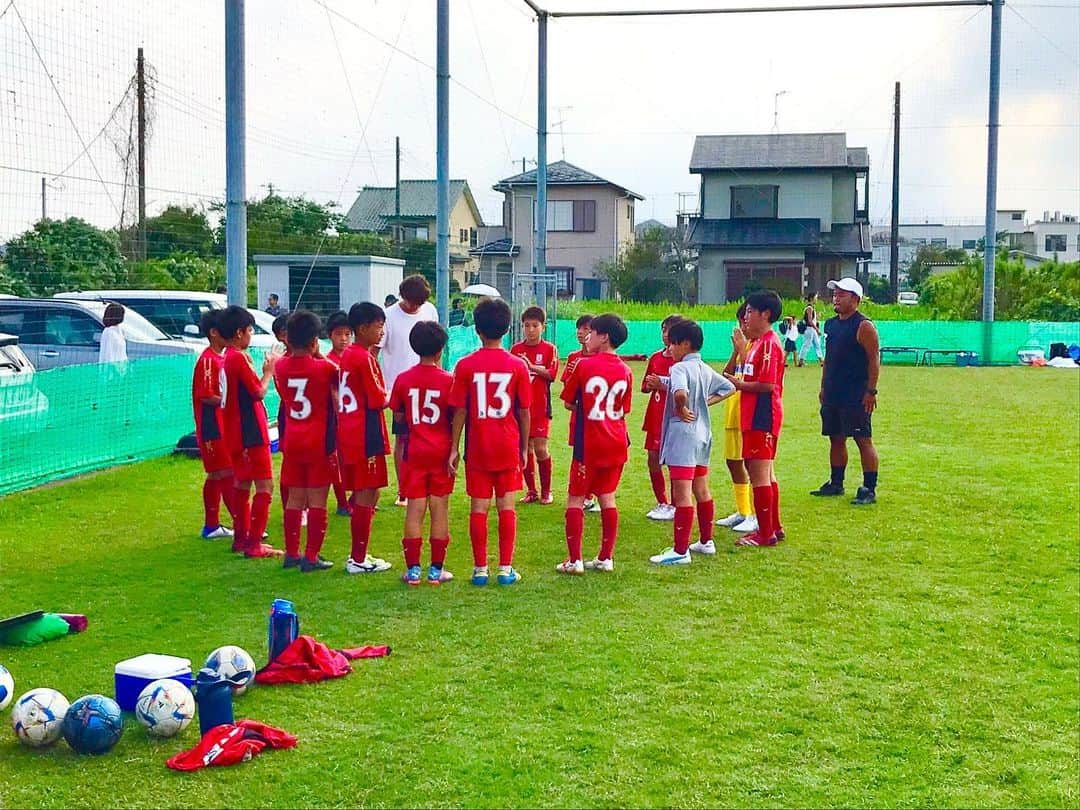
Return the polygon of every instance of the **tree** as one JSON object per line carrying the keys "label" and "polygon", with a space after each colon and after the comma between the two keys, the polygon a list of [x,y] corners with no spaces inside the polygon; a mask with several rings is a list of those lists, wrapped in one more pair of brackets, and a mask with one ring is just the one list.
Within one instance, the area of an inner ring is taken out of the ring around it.
{"label": "tree", "polygon": [[[1080,320],[1080,262],[1065,263],[1046,261],[1035,267],[1027,267],[1022,259],[1011,260],[999,253],[995,266],[995,317],[1000,320],[1032,320],[1073,321]],[[981,316],[983,268],[981,257],[971,257],[954,271],[934,276],[925,284],[921,300],[931,307],[936,317],[953,320],[975,320]]]}
{"label": "tree", "polygon": [[874,274],[869,275],[867,289],[867,296],[873,302],[881,304],[896,303],[892,298],[891,285],[888,278]]}
{"label": "tree", "polygon": [[683,288],[675,273],[686,266],[685,257],[670,257],[671,244],[666,228],[654,228],[647,231],[633,243],[624,247],[615,259],[598,261],[595,268],[598,276],[607,281],[618,299],[651,302],[663,300],[681,302],[683,298]]}
{"label": "tree", "polygon": [[10,279],[7,283],[23,294],[46,297],[62,292],[114,287],[123,276],[124,268],[116,231],[103,231],[78,218],[64,220],[40,220],[34,227],[9,242],[5,259]]}
{"label": "tree", "polygon": [[[178,253],[187,253],[203,257],[214,256],[214,232],[208,222],[205,212],[194,208],[169,205],[159,215],[146,219],[146,258],[161,258]],[[137,225],[134,229],[137,236]]]}
{"label": "tree", "polygon": [[968,252],[960,248],[945,248],[923,245],[918,250],[907,269],[908,282],[910,287],[921,295],[934,266],[946,265],[950,264],[959,265],[969,259]]}

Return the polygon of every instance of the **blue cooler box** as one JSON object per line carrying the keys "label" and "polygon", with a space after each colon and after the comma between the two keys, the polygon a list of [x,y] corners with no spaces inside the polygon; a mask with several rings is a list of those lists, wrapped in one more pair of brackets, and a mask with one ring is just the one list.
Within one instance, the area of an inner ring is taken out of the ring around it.
{"label": "blue cooler box", "polygon": [[115,667],[115,699],[123,711],[134,711],[139,695],[146,686],[158,679],[170,678],[185,684],[189,689],[193,687],[194,681],[191,670],[191,663],[189,659],[173,656],[149,653],[117,663]]}

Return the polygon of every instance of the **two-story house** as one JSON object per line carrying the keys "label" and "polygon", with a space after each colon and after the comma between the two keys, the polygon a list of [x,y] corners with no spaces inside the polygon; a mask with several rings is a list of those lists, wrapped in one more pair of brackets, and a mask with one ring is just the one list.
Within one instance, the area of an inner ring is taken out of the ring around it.
{"label": "two-story house", "polygon": [[794,298],[812,290],[825,293],[827,280],[854,275],[872,255],[868,213],[868,151],[862,147],[847,147],[845,133],[697,136],[691,157],[690,173],[700,175],[700,212],[691,222],[690,244],[698,249],[698,302],[719,303],[742,298],[746,290],[767,287]]}
{"label": "two-story house", "polygon": [[[400,180],[400,199],[394,186],[385,187],[363,186],[345,217],[349,230],[379,233],[397,242],[416,240],[436,242],[436,180]],[[467,277],[479,269],[479,261],[470,256],[469,250],[479,244],[478,231],[485,225],[467,181],[463,180],[450,180],[450,275],[461,284],[467,283]]]}
{"label": "two-story house", "polygon": [[[642,196],[565,161],[558,161],[547,166],[547,239],[546,262],[548,274],[555,276],[558,296],[595,299],[608,297],[608,283],[597,274],[597,265],[602,261],[615,259],[623,247],[634,240],[635,204]],[[493,240],[469,251],[481,263],[477,280],[496,286],[504,295],[509,292],[514,274],[534,273],[535,204],[537,188],[536,171],[532,170],[503,179],[492,188],[504,194],[502,238]]]}

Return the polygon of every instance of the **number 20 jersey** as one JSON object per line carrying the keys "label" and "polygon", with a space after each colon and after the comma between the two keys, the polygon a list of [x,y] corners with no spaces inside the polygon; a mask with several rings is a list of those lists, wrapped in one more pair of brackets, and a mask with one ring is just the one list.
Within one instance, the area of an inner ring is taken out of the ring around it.
{"label": "number 20 jersey", "polygon": [[530,408],[532,403],[529,373],[524,361],[501,348],[482,348],[457,361],[450,396],[451,407],[466,409],[465,462],[474,469],[495,472],[517,468],[520,464],[520,435],[517,411]]}
{"label": "number 20 jersey", "polygon": [[630,413],[632,396],[632,374],[628,366],[614,353],[604,352],[598,354],[581,357],[565,385],[561,395],[563,400],[574,405],[573,458],[589,467],[621,466],[627,461],[629,440],[625,417]]}

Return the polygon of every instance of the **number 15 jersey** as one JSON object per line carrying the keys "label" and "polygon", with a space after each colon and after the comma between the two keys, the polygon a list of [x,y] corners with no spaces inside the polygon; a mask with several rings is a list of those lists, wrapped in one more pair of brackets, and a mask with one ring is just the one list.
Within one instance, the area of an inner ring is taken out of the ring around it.
{"label": "number 15 jersey", "polygon": [[573,458],[591,468],[621,466],[627,461],[629,440],[625,418],[630,413],[633,383],[631,369],[613,352],[604,352],[581,357],[566,383],[561,395],[562,399],[574,406]]}
{"label": "number 15 jersey", "polygon": [[390,407],[397,423],[405,426],[404,443],[404,459],[411,464],[427,467],[445,468],[450,455],[451,445],[451,427],[449,397],[453,377],[438,366],[419,364],[398,375],[390,398]]}
{"label": "number 15 jersey", "polygon": [[481,348],[458,361],[454,371],[449,403],[453,408],[466,408],[465,445],[465,462],[475,470],[494,472],[515,469],[520,465],[520,435],[517,411],[531,408],[532,400],[528,369],[523,360],[500,348]]}

